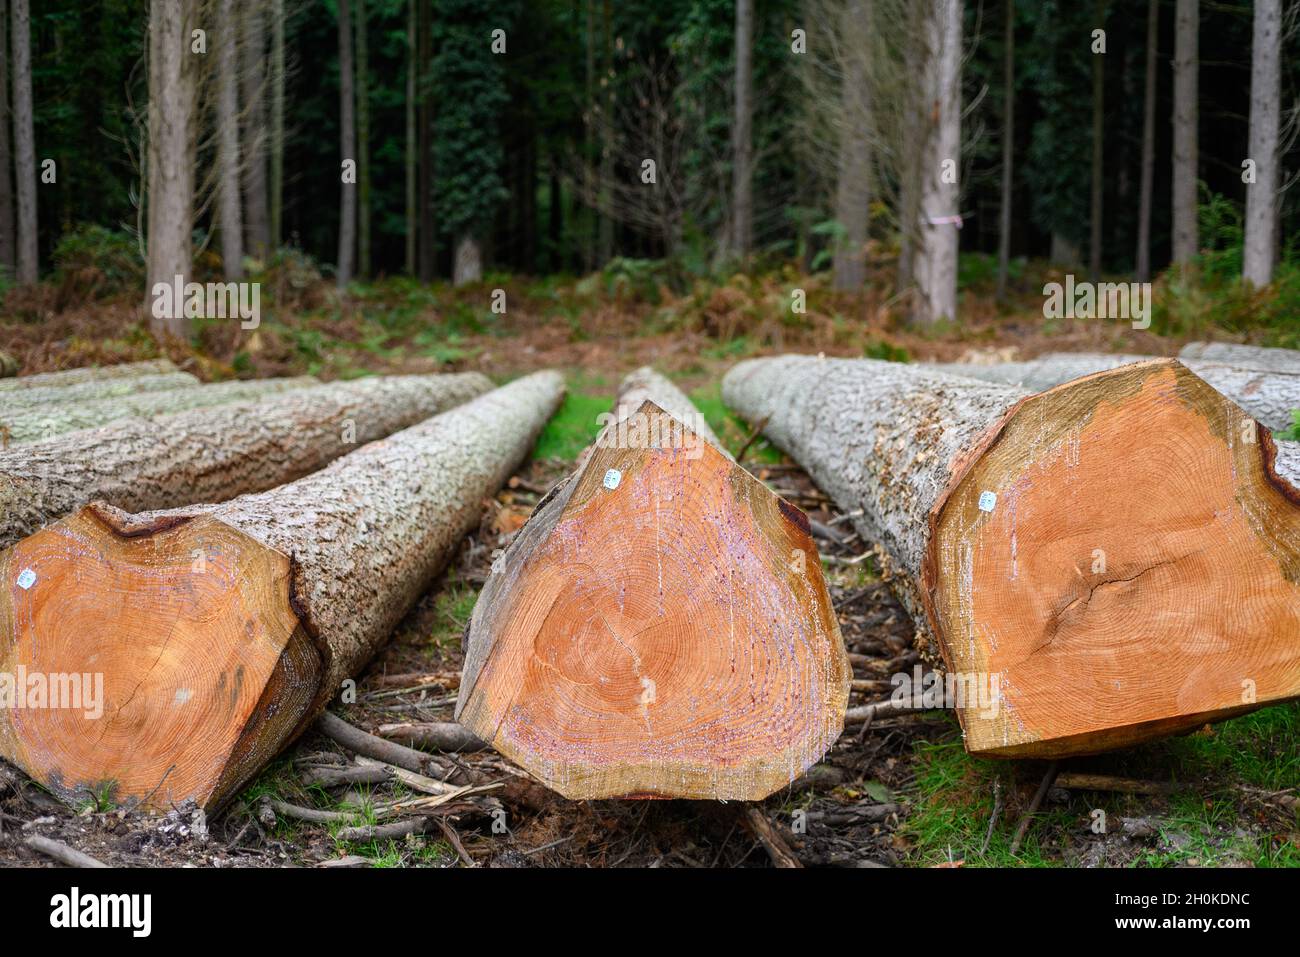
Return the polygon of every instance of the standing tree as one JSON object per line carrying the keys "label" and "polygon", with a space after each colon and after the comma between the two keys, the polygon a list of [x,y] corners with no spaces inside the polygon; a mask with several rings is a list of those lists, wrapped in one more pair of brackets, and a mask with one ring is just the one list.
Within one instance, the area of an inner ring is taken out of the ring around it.
{"label": "standing tree", "polygon": [[340,222],[337,264],[337,282],[340,290],[345,289],[352,277],[354,248],[356,239],[357,199],[354,166],[351,172],[347,169],[348,163],[355,163],[354,94],[354,82],[352,62],[351,15],[348,0],[339,0],[338,12],[340,122],[342,183],[340,205]]}
{"label": "standing tree", "polygon": [[258,259],[265,259],[270,249],[270,230],[266,167],[268,140],[266,126],[266,101],[267,67],[264,7],[265,0],[245,0],[243,22],[242,64],[239,72],[243,88],[244,125],[243,148],[243,184],[245,203],[246,248],[249,254]]}
{"label": "standing tree", "polygon": [[229,282],[242,277],[243,244],[240,181],[239,114],[237,83],[239,73],[238,54],[238,19],[236,13],[236,0],[218,0],[216,11],[216,38],[218,64],[216,73],[217,91],[216,115],[218,142],[217,153],[220,233],[224,276]]}
{"label": "standing tree", "polygon": [[1254,163],[1255,179],[1248,183],[1243,256],[1243,278],[1258,287],[1267,286],[1272,279],[1277,208],[1276,204],[1280,95],[1281,0],[1255,0],[1252,57],[1251,101],[1249,135],[1249,159]]}
{"label": "standing tree", "polygon": [[1146,47],[1145,76],[1138,233],[1138,246],[1136,256],[1136,271],[1138,282],[1149,282],[1151,277],[1151,254],[1150,243],[1155,156],[1155,101],[1156,93],[1159,9],[1159,0],[1148,0],[1148,15]]}
{"label": "standing tree", "polygon": [[1004,118],[1002,144],[1001,190],[999,220],[998,269],[997,277],[996,297],[1000,302],[1005,298],[1009,268],[1014,153],[1015,61],[1015,0],[1004,0]]}
{"label": "standing tree", "polygon": [[270,131],[270,208],[269,238],[272,250],[278,249],[282,241],[283,223],[283,197],[284,175],[286,61],[285,57],[284,0],[272,0],[271,118]]}
{"label": "standing tree", "polygon": [[849,0],[844,6],[839,44],[840,58],[844,60],[840,106],[843,119],[838,128],[839,142],[835,207],[835,218],[844,231],[836,246],[833,263],[833,281],[835,289],[847,291],[859,290],[865,280],[865,253],[871,185],[872,92],[869,86],[868,65],[872,8],[870,0]]}
{"label": "standing tree", "polygon": [[1173,139],[1172,202],[1173,221],[1172,256],[1174,263],[1181,265],[1189,264],[1198,252],[1197,187],[1198,145],[1198,43],[1199,15],[1198,0],[1177,0],[1175,30]]}
{"label": "standing tree", "polygon": [[[177,276],[187,277],[191,270],[194,176],[193,129],[197,87],[197,65],[190,51],[191,31],[198,19],[199,0],[151,0],[149,21],[148,186],[146,305],[150,304],[154,284],[173,284]],[[171,316],[151,317],[155,333],[182,337],[188,332],[183,313],[175,308]],[[20,224],[23,216],[20,188]]]}
{"label": "standing tree", "polygon": [[417,92],[416,75],[418,67],[417,52],[417,11],[416,0],[409,0],[408,9],[405,114],[405,243],[404,265],[406,273],[413,276],[416,271],[416,232],[417,214],[416,197],[417,193],[416,172],[417,141],[416,124],[416,102]]}
{"label": "standing tree", "polygon": [[0,267],[6,276],[12,276],[15,266],[14,201],[12,171],[12,154],[10,134],[11,124],[11,113],[9,105],[8,54],[8,17],[7,0],[0,0]]}
{"label": "standing tree", "polygon": [[32,66],[30,46],[30,21],[29,0],[12,0],[13,111],[17,197],[17,281],[23,284],[35,284],[38,273],[38,243],[33,99],[32,94]]}
{"label": "standing tree", "polygon": [[926,149],[918,172],[922,179],[921,206],[924,234],[916,265],[916,278],[920,293],[914,314],[922,323],[956,319],[957,306],[956,296],[960,217],[961,70],[962,0],[931,0],[928,22],[929,55],[925,65],[924,80],[928,103],[932,104]]}
{"label": "standing tree", "polygon": [[735,0],[735,72],[733,133],[732,240],[732,253],[738,257],[744,258],[751,252],[753,236],[753,144],[752,129],[753,107],[753,66],[754,0]]}
{"label": "standing tree", "polygon": [[418,119],[418,190],[419,219],[418,234],[419,256],[419,278],[427,283],[433,279],[436,271],[436,237],[434,216],[433,179],[434,150],[433,145],[433,127],[434,121],[431,68],[432,48],[432,8],[430,0],[419,0],[418,47],[417,59]]}
{"label": "standing tree", "polygon": [[1104,184],[1104,157],[1103,146],[1105,111],[1104,80],[1104,60],[1105,56],[1104,35],[1106,12],[1106,0],[1095,0],[1096,29],[1103,31],[1102,48],[1093,50],[1092,71],[1093,87],[1091,208],[1089,253],[1090,257],[1090,276],[1093,282],[1099,281],[1102,268],[1102,239]]}
{"label": "standing tree", "polygon": [[371,178],[369,148],[370,126],[367,14],[366,0],[355,0],[356,5],[357,127],[357,161],[359,212],[359,236],[358,245],[359,271],[362,276],[369,276],[371,269]]}

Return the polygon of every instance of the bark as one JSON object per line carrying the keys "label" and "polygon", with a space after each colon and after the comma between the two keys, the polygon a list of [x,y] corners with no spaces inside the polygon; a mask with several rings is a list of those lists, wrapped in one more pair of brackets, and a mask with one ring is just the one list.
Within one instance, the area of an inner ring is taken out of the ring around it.
{"label": "bark", "polygon": [[14,154],[17,207],[17,253],[16,280],[22,284],[34,284],[38,277],[38,234],[36,188],[37,179],[35,149],[29,0],[10,0],[12,17],[11,23]]}
{"label": "bark", "polygon": [[358,251],[359,271],[362,278],[371,275],[371,219],[370,215],[371,189],[369,148],[370,126],[368,65],[368,41],[366,0],[352,0],[356,5],[357,127],[358,199],[359,203],[358,220]]}
{"label": "bark", "polygon": [[85,382],[152,375],[177,371],[175,365],[167,359],[160,359],[106,366],[78,368],[30,375],[0,383],[0,392],[7,392],[20,389],[41,388],[57,386],[61,387]]}
{"label": "bark", "polygon": [[[848,53],[849,63],[842,96],[839,158],[836,197],[836,220],[843,226],[845,234],[836,247],[833,264],[833,283],[837,290],[858,291],[865,280],[865,264],[870,196],[870,96],[865,69],[865,52]],[[855,45],[866,44],[871,14],[869,0],[852,0],[845,8],[844,41]]]}
{"label": "bark", "polygon": [[707,429],[689,430],[701,418],[688,399],[664,378],[644,368],[627,379],[606,425],[573,474],[546,497],[492,568],[467,629],[465,662],[456,711],[458,722],[568,799],[649,796],[757,800],[789,784],[823,755],[841,731],[851,675],[805,516],[737,466]]}
{"label": "bark", "polygon": [[[1105,106],[1104,83],[1104,66],[1105,54],[1092,53],[1093,100],[1092,105],[1092,162],[1091,171],[1089,271],[1092,281],[1096,282],[1100,279],[1102,266],[1103,205],[1104,195],[1104,122]],[[1095,0],[1096,28],[1105,29],[1106,0]]]}
{"label": "bark", "polygon": [[[157,284],[172,285],[179,274],[187,282],[191,271],[194,176],[193,119],[196,89],[196,67],[189,53],[190,31],[197,20],[197,0],[151,0],[149,28],[149,143],[148,148],[146,310],[152,303],[153,290]],[[154,334],[184,337],[189,329],[182,311],[171,317],[151,317]]]}
{"label": "bark", "polygon": [[420,0],[419,45],[419,108],[418,112],[419,138],[419,279],[430,283],[437,273],[435,216],[433,188],[433,100],[428,73],[433,54],[432,43],[432,12],[429,0]]}
{"label": "bark", "polygon": [[1141,184],[1140,188],[1137,260],[1137,279],[1141,282],[1149,282],[1151,277],[1151,225],[1155,155],[1155,119],[1156,69],[1159,33],[1159,0],[1148,0],[1148,11],[1141,170]]}
{"label": "bark", "polygon": [[16,253],[13,172],[13,154],[11,144],[12,112],[10,106],[9,81],[9,39],[8,30],[9,12],[7,0],[0,0],[0,265],[6,272],[6,276],[13,276],[16,265]]}
{"label": "bark", "polygon": [[414,276],[416,272],[417,179],[416,174],[416,98],[417,94],[416,77],[418,63],[416,42],[417,28],[417,15],[416,0],[409,0],[408,10],[405,122],[406,126],[405,159],[406,216],[405,221],[405,270],[408,276]]}
{"label": "bark", "polygon": [[266,97],[267,79],[266,35],[262,0],[243,0],[244,6],[240,77],[243,89],[244,125],[243,150],[243,185],[246,214],[245,223],[248,254],[264,262],[270,253],[270,233],[267,182],[267,154],[268,150]]}
{"label": "bark", "polygon": [[216,77],[218,87],[217,106],[220,230],[224,278],[228,281],[239,280],[243,274],[243,230],[240,182],[239,113],[237,81],[238,75],[238,20],[236,14],[236,0],[219,0],[217,7],[216,37],[218,62]]}
{"label": "bark", "polygon": [[753,169],[752,120],[753,114],[753,87],[752,70],[754,19],[754,0],[736,0],[734,57],[735,61],[733,139],[732,226],[732,252],[742,259],[750,254],[753,238],[753,202],[752,191]]}
{"label": "bark", "polygon": [[177,412],[248,400],[289,390],[319,384],[312,377],[237,381],[154,392],[134,393],[43,408],[28,408],[0,413],[0,434],[6,435],[10,445],[41,441],[72,431],[98,427],[124,418],[165,415]]}
{"label": "bark", "polygon": [[478,281],[482,278],[482,256],[479,240],[471,234],[466,234],[461,236],[456,246],[453,268],[453,284],[457,286]]}
{"label": "bark", "polygon": [[923,240],[914,268],[920,293],[916,317],[923,323],[957,319],[957,301],[956,297],[959,226],[954,220],[960,213],[959,175],[961,144],[961,49],[962,11],[960,0],[933,0],[931,15],[927,22],[930,50],[925,67],[927,97],[933,108],[933,123],[921,171],[923,179],[921,201]]}
{"label": "bark", "polygon": [[1181,360],[1201,360],[1224,363],[1244,369],[1300,375],[1300,350],[1261,347],[1221,342],[1196,342],[1186,345],[1180,352]]}
{"label": "bark", "polygon": [[1000,302],[1005,299],[1009,268],[1014,154],[1015,60],[1015,0],[1004,0],[1004,70],[1003,85],[1005,102],[1002,147],[1001,195],[999,221],[998,269],[996,291],[996,298]]}
{"label": "bark", "polygon": [[390,435],[491,389],[490,381],[478,373],[451,375],[382,377],[301,389],[274,396],[150,418],[129,418],[0,454],[0,549],[97,499],[128,511],[154,510],[196,503],[214,503],[296,480],[365,443]]}
{"label": "bark", "polygon": [[1175,30],[1173,142],[1172,201],[1172,257],[1175,264],[1189,264],[1198,252],[1198,204],[1197,189],[1198,161],[1198,43],[1199,17],[1198,0],[1177,0]]}
{"label": "bark", "polygon": [[1249,137],[1249,157],[1255,161],[1255,182],[1247,184],[1247,195],[1243,255],[1243,278],[1257,287],[1263,287],[1271,283],[1275,258],[1276,201],[1280,99],[1281,0],[1256,0],[1254,7],[1254,30],[1251,57],[1251,99]]}
{"label": "bark", "polygon": [[[340,84],[340,122],[341,156],[344,161],[357,159],[354,123],[354,81],[352,63],[351,15],[348,0],[340,0],[338,8],[338,29]],[[353,258],[356,239],[357,201],[357,187],[355,182],[343,182],[341,188],[339,237],[337,263],[337,282],[340,290],[345,289],[353,276]]]}
{"label": "bark", "polygon": [[286,63],[285,59],[284,0],[272,0],[271,120],[270,127],[270,202],[269,240],[272,252],[280,248],[283,232],[283,170],[285,139],[284,109],[285,105]]}
{"label": "bark", "polygon": [[424,722],[420,723],[403,723],[383,725],[378,729],[379,736],[413,748],[450,752],[480,751],[486,747],[485,743],[462,726],[453,722]]}
{"label": "bark", "polygon": [[298,481],[215,505],[131,514],[97,503],[19,543],[0,555],[0,575],[11,581],[30,568],[36,580],[0,594],[0,659],[43,673],[79,670],[90,659],[104,672],[103,715],[96,721],[75,710],[25,712],[20,723],[0,713],[0,752],[64,799],[74,800],[85,787],[113,780],[115,799],[162,809],[190,798],[212,813],[313,721],[375,652],[480,521],[482,504],[521,463],[563,395],[562,377],[550,371],[527,377],[350,454]]}
{"label": "bark", "polygon": [[958,692],[951,701],[962,723],[967,749],[979,755],[1054,758],[1102,751],[1178,732],[1300,695],[1300,644],[1294,624],[1300,589],[1294,571],[1300,558],[1300,491],[1276,474],[1269,433],[1173,359],[1127,365],[1036,394],[905,364],[788,356],[742,362],[723,379],[723,398],[749,420],[767,420],[766,434],[799,462],[846,513],[861,510],[854,522],[865,540],[875,542],[886,573],[916,621],[922,642],[935,641]]}
{"label": "bark", "polygon": [[[1183,363],[1193,372],[1268,428],[1275,431],[1291,426],[1293,410],[1300,409],[1300,371],[1288,374],[1240,368],[1229,363],[1183,358]],[[988,381],[1016,385],[1033,392],[1042,391],[1079,377],[1155,358],[1151,356],[1098,353],[1050,353],[1031,361],[1002,363],[986,366],[963,364],[947,364],[934,367],[942,371]]]}
{"label": "bark", "polygon": [[111,378],[91,378],[78,381],[61,381],[45,385],[12,390],[0,402],[0,414],[8,416],[18,413],[48,409],[140,393],[150,393],[175,390],[199,385],[199,380],[189,373],[174,371],[154,374]]}

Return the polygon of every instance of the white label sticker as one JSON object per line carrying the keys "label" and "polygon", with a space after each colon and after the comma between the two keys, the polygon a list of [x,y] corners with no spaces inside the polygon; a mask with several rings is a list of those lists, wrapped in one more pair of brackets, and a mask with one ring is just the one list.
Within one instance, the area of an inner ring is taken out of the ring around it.
{"label": "white label sticker", "polygon": [[978,502],[978,506],[981,511],[988,512],[992,512],[996,505],[997,497],[995,493],[990,491],[985,491],[981,493]]}
{"label": "white label sticker", "polygon": [[603,481],[604,487],[609,490],[614,490],[619,486],[621,479],[621,473],[616,469],[609,469],[605,474]]}
{"label": "white label sticker", "polygon": [[20,573],[17,579],[17,583],[22,589],[27,590],[36,582],[37,577],[35,572],[28,567]]}

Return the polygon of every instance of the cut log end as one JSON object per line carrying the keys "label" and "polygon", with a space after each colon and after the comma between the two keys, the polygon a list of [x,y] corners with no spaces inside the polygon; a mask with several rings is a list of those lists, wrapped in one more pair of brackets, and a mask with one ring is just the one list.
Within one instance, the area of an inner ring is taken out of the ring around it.
{"label": "cut log end", "polygon": [[1243,412],[1174,360],[1156,360],[1078,379],[1020,402],[954,474],[954,483],[935,508],[924,579],[930,615],[958,695],[957,709],[971,753],[1007,757],[1062,757],[1128,746],[1300,695],[1300,513],[1295,490],[1272,469],[1273,445],[1266,432]]}
{"label": "cut log end", "polygon": [[[15,689],[27,706],[0,710],[0,753],[64,799],[76,801],[90,794],[110,796],[115,802],[163,809],[188,796],[209,810],[221,805],[296,732],[295,723],[316,694],[321,668],[319,655],[291,607],[291,563],[285,555],[210,517],[127,526],[124,514],[97,503],[20,542],[0,556],[0,620],[11,639],[0,646],[0,673],[27,676],[28,687]],[[33,707],[32,676],[41,676],[49,691],[45,706]]]}
{"label": "cut log end", "polygon": [[[495,568],[470,620],[466,666],[456,713],[461,723],[567,798],[647,797],[759,799],[786,785],[822,756],[841,731],[851,673],[804,517],[707,442],[662,443],[653,439],[627,448],[599,443],[573,477],[539,507]],[[681,435],[680,423],[648,401],[639,410],[651,436]]]}

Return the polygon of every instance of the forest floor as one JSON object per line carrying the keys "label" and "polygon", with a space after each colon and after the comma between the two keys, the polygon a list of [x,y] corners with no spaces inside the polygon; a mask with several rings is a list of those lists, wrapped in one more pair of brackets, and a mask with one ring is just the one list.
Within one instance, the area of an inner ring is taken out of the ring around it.
{"label": "forest floor", "polygon": [[[455,291],[395,280],[357,288],[342,309],[322,284],[304,284],[295,303],[252,330],[212,326],[202,329],[195,346],[172,345],[170,356],[208,378],[312,373],[328,379],[380,372],[480,369],[499,381],[545,366],[565,371],[571,391],[526,465],[484,509],[480,528],[359,681],[357,702],[335,710],[366,730],[393,721],[451,720],[461,663],[460,638],[490,561],[592,438],[622,373],[652,363],[687,389],[733,454],[745,444],[750,430],[724,408],[716,385],[725,369],[742,356],[787,350],[896,359],[1025,358],[1052,349],[1172,353],[1191,335],[1163,337],[1113,322],[1043,320],[1040,269],[1021,280],[1020,300],[999,308],[987,294],[966,293],[963,326],[919,334],[903,328],[888,301],[831,295],[813,278],[791,276],[743,277],[676,296],[633,275],[527,283],[506,280]],[[763,811],[801,861],[810,866],[1300,866],[1300,704],[1293,703],[1116,754],[1064,762],[1060,770],[1112,775],[1163,786],[1160,796],[1052,788],[1015,853],[1012,837],[1048,766],[1042,762],[989,762],[967,756],[955,719],[945,712],[918,712],[848,728],[823,761],[789,788],[763,802]],[[42,865],[21,843],[27,832],[54,837],[113,865],[315,866],[349,859],[362,866],[769,866],[769,857],[746,823],[744,804],[676,801],[566,801],[488,751],[455,759],[504,786],[495,793],[507,813],[497,820],[472,810],[446,817],[447,829],[393,841],[352,843],[337,838],[339,825],[263,824],[256,811],[263,796],[373,820],[373,805],[401,791],[392,783],[345,793],[304,786],[299,774],[304,756],[317,764],[343,752],[325,737],[310,731],[210,822],[181,807],[159,818],[92,800],[70,809],[0,762],[0,864]],[[915,665],[911,625],[845,520],[800,469],[760,440],[749,448],[746,467],[823,524],[843,531],[842,542],[822,541],[824,570],[857,678],[884,680]],[[61,309],[57,288],[34,296],[13,310],[28,319],[0,327],[0,347],[20,357],[27,372],[158,354],[130,301],[99,302],[93,308]],[[809,310],[793,320],[787,308],[792,287],[807,285]],[[491,312],[492,289],[506,289],[506,313]],[[853,705],[886,696],[854,693]]]}

